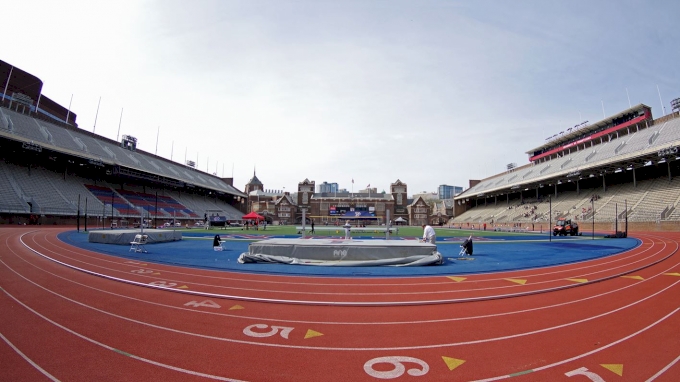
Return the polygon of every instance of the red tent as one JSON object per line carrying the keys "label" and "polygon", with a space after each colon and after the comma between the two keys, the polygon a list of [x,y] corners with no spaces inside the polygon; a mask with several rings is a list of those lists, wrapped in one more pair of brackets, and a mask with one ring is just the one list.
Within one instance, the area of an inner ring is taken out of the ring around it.
{"label": "red tent", "polygon": [[260,215],[255,212],[252,212],[248,214],[243,216],[242,219],[247,220],[256,220],[261,221],[259,220],[264,220],[264,217]]}

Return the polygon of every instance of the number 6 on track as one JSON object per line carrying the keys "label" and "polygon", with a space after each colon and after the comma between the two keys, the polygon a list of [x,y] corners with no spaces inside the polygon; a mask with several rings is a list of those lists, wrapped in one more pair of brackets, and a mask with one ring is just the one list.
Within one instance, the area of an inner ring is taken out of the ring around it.
{"label": "number 6 on track", "polygon": [[[415,363],[422,367],[422,370],[415,368],[410,369],[406,372],[412,376],[422,376],[428,373],[429,369],[429,365],[425,362],[417,358],[402,356],[388,356],[386,357],[380,357],[369,360],[364,365],[364,371],[370,376],[381,379],[393,379],[402,376],[406,370],[405,365],[401,362],[406,362]],[[374,364],[385,363],[394,365],[394,369],[389,371],[378,371],[372,368]]]}

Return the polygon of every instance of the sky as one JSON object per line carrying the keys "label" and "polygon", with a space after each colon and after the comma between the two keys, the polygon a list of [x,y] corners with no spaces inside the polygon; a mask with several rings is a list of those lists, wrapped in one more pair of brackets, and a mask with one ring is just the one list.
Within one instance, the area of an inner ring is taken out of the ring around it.
{"label": "sky", "polygon": [[481,179],[503,172],[507,163],[528,164],[527,151],[543,144],[548,137],[584,121],[595,122],[640,103],[651,106],[655,119],[670,111],[670,100],[680,97],[679,1],[653,1],[499,1],[174,1],[21,0],[1,2],[3,34],[0,58],[42,79],[44,94],[77,114],[78,127],[112,139],[127,134],[138,138],[138,148],[181,163],[192,159],[200,170],[235,179],[233,184],[242,191],[255,171],[266,189],[294,191],[302,180],[337,182],[340,188],[357,191],[369,185],[386,192],[397,178],[408,185],[408,193],[435,192],[441,184],[469,187],[469,179]]}

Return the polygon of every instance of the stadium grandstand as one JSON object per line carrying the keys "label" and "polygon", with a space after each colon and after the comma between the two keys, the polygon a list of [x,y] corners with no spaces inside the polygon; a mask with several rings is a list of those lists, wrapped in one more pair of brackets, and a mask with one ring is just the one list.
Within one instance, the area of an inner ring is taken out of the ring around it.
{"label": "stadium grandstand", "polygon": [[469,188],[454,198],[454,216],[449,223],[455,225],[500,228],[545,229],[553,222],[561,218],[597,224],[599,229],[619,228],[614,226],[615,222],[627,221],[641,229],[677,229],[680,221],[680,113],[675,107],[672,114],[653,120],[650,106],[640,104],[592,124],[583,123],[547,138],[544,144],[528,151],[529,163],[479,181],[471,179]]}
{"label": "stadium grandstand", "polygon": [[0,124],[0,223],[13,224],[75,224],[76,217],[87,214],[91,220],[90,224],[132,225],[146,219],[155,219],[157,224],[174,220],[182,225],[202,221],[207,214],[225,216],[227,220],[241,220],[245,206],[246,195],[234,187],[232,178],[221,178],[185,165],[137,149],[135,137],[125,136],[118,142],[78,128],[75,114],[41,94],[42,82],[36,77],[0,60],[0,89],[1,93]]}

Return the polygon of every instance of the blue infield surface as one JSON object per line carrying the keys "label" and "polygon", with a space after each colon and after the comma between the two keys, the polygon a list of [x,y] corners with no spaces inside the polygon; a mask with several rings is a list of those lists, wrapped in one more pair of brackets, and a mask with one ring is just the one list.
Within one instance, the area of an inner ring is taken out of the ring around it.
{"label": "blue infield surface", "polygon": [[[129,246],[87,242],[87,233],[70,231],[59,234],[60,240],[80,248],[133,260],[207,269],[253,273],[320,276],[421,276],[484,273],[545,267],[594,259],[616,254],[640,246],[640,240],[632,238],[612,239],[577,237],[553,238],[550,243],[545,235],[515,235],[487,237],[473,237],[474,247],[473,257],[464,259],[459,258],[460,242],[465,238],[447,237],[437,241],[438,251],[447,259],[443,265],[412,267],[332,267],[276,264],[238,264],[237,259],[240,254],[247,251],[249,243],[256,238],[280,238],[286,236],[240,235],[219,235],[224,240],[228,240],[222,252],[215,252],[212,247],[213,233],[185,233],[181,241],[145,245],[148,253],[129,252]],[[365,237],[356,239],[371,239]]]}

